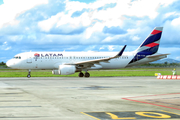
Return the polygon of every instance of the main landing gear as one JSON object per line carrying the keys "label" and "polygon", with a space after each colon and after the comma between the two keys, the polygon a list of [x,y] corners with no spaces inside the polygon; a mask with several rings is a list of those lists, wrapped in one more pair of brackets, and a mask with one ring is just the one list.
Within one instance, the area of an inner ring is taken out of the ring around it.
{"label": "main landing gear", "polygon": [[84,74],[81,72],[79,73],[79,77],[90,77],[90,74],[87,72]]}
{"label": "main landing gear", "polygon": [[29,69],[27,77],[30,78],[31,76],[31,70]]}

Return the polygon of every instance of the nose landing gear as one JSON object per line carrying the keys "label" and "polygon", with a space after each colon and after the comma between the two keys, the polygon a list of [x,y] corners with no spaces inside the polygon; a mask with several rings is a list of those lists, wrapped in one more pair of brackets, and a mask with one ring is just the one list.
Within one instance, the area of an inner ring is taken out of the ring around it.
{"label": "nose landing gear", "polygon": [[27,77],[30,78],[31,76],[31,70],[29,70],[28,73]]}

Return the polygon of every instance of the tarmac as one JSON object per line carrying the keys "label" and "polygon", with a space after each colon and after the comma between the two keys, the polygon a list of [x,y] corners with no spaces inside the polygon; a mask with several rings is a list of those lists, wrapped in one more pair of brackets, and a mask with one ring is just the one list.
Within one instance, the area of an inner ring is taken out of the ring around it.
{"label": "tarmac", "polygon": [[148,119],[161,120],[159,119],[168,120],[170,119],[175,120],[180,120],[180,80],[157,79],[156,77],[92,77],[88,78],[68,77],[32,77],[30,78],[0,78],[0,119],[11,120],[120,120],[150,120]]}

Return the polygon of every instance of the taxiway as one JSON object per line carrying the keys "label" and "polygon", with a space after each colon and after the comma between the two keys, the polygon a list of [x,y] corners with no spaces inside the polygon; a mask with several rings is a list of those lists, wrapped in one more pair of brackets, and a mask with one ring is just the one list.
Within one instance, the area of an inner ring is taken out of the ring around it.
{"label": "taxiway", "polygon": [[180,80],[168,80],[156,79],[156,77],[92,77],[88,78],[68,77],[45,77],[33,78],[33,77],[29,79],[27,78],[0,78],[0,119],[2,118],[20,120],[28,119],[31,120],[76,120],[100,120],[107,119],[105,120],[118,119],[131,119],[129,120],[138,119],[167,119],[180,120]]}

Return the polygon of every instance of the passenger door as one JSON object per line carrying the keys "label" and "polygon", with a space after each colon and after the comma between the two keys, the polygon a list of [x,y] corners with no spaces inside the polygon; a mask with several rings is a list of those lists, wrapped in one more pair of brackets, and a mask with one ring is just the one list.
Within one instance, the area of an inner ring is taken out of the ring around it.
{"label": "passenger door", "polygon": [[27,63],[32,63],[32,59],[31,54],[28,54],[27,59]]}

